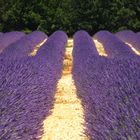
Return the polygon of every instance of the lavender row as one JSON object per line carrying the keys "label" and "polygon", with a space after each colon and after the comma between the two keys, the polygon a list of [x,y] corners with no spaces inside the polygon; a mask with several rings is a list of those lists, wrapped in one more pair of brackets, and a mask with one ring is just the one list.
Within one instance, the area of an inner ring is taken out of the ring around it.
{"label": "lavender row", "polygon": [[2,50],[4,49],[10,45],[11,44],[17,41],[24,36],[26,35],[22,32],[14,31],[10,32],[4,33],[1,33],[0,38],[0,52],[4,51]]}
{"label": "lavender row", "polygon": [[126,30],[118,32],[115,34],[116,36],[117,37],[123,41],[123,42],[131,44],[133,47],[139,51],[140,51],[140,36],[129,30]]}
{"label": "lavender row", "polygon": [[68,39],[67,35],[62,31],[57,31],[53,33],[52,37],[48,38],[47,42],[43,44],[41,48],[38,51],[36,55],[36,58],[40,60],[42,62],[49,62],[54,66],[58,68],[59,69],[56,69],[57,72],[61,71],[63,67],[63,63],[62,61],[64,57],[65,49],[66,44]]}
{"label": "lavender row", "polygon": [[137,32],[137,35],[140,35],[140,32]]}
{"label": "lavender row", "polygon": [[[76,52],[77,52],[81,59],[80,58],[77,62],[78,65],[79,61],[81,62],[81,63],[85,61],[85,58],[86,60],[88,56],[89,58],[91,53],[92,55],[96,56],[100,56],[99,55],[97,51],[96,47],[91,37],[86,31],[81,30],[77,32],[76,33],[74,36],[74,46],[77,46],[74,48]],[[72,55],[76,55],[78,54],[74,54]],[[78,52],[81,51],[81,53]]]}
{"label": "lavender row", "polygon": [[94,38],[95,38],[100,42],[103,44],[104,48],[108,55],[108,57],[114,58],[115,57],[131,57],[135,55],[134,53],[129,46],[124,43],[124,42],[120,40],[114,35],[107,31],[101,31],[97,32],[94,36]]}
{"label": "lavender row", "polygon": [[17,42],[13,43],[6,48],[2,53],[1,55],[4,55],[7,59],[8,57],[12,58],[17,59],[15,58],[20,58],[26,56],[32,52],[38,44],[42,42],[43,41],[48,38],[46,34],[42,32],[36,31],[33,32],[23,37],[19,40]]}
{"label": "lavender row", "polygon": [[[61,71],[57,71],[61,66],[63,60],[63,56],[59,56],[64,54],[64,43],[61,42],[66,42],[66,37],[65,33],[61,32],[57,32],[51,35],[49,39],[50,41],[42,47],[47,50],[49,55],[49,53],[53,53],[47,61],[45,58],[47,52],[40,52],[40,56],[30,57],[24,57],[20,59],[6,60],[0,63],[0,103],[0,139],[5,140],[39,140],[43,132],[43,120],[50,114],[50,110],[53,106],[54,95],[56,90],[56,86],[61,73]],[[59,61],[58,65],[56,58],[52,56],[57,54]],[[56,37],[57,35],[57,41],[53,42]],[[49,49],[48,44],[52,44]]]}
{"label": "lavender row", "polygon": [[[133,139],[138,140],[140,136],[140,121],[139,123],[140,109],[137,107],[140,106],[140,93],[139,95],[140,87],[140,64],[134,59],[124,58],[122,57],[118,58],[110,59],[103,57],[96,57],[92,51],[87,51],[85,55],[85,60],[83,57],[81,54],[83,54],[83,49],[79,49],[85,47],[89,47],[80,43],[76,43],[74,46],[73,55],[73,76],[77,90],[78,97],[82,100],[82,104],[84,108],[85,112],[85,117],[86,135],[92,140],[104,140]],[[79,39],[80,41],[80,35],[79,38],[77,33],[74,37],[74,43]],[[84,60],[84,62],[80,61],[79,60]],[[78,65],[76,63],[79,61]]]}

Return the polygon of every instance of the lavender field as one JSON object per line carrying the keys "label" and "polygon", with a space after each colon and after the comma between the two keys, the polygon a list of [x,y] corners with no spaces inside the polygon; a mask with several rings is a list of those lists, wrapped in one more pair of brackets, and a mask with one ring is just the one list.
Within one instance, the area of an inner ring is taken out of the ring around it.
{"label": "lavender field", "polygon": [[69,39],[66,33],[62,31],[57,31],[48,36],[44,33],[39,31],[35,31],[29,34],[15,31],[6,33],[0,33],[0,140],[139,140],[140,138],[140,53],[140,35],[129,30],[120,31],[114,34],[106,30],[102,30],[91,36],[85,30],[80,30],[75,33],[72,39]]}

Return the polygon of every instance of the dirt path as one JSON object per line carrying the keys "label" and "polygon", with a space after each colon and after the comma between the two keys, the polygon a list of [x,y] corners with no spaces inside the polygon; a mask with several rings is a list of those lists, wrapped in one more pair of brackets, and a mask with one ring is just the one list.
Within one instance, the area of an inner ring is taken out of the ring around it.
{"label": "dirt path", "polygon": [[[44,123],[44,134],[41,139],[42,140],[88,140],[88,138],[83,134],[84,130],[84,125],[83,127],[84,121],[84,111],[81,104],[81,101],[77,98],[76,93],[76,88],[73,81],[71,72],[72,68],[72,47],[71,47],[73,43],[71,38],[71,40],[69,40],[65,55],[64,61],[63,72],[62,76],[57,85],[57,89],[55,98],[55,102],[54,107],[52,111],[52,114],[44,120],[43,125]],[[103,47],[97,40],[94,40],[98,51],[100,55],[107,56]]]}
{"label": "dirt path", "polygon": [[82,124],[84,123],[83,112],[83,107],[82,109],[81,101],[77,98],[76,94],[76,90],[73,79],[72,78],[71,70],[72,68],[72,48],[67,48],[66,51],[64,62],[63,74],[61,78],[58,83],[57,88],[57,92],[56,92],[54,108],[52,111],[53,112],[52,115],[51,115],[44,120],[44,134],[41,139],[42,140],[87,140],[87,138],[83,135],[84,129],[83,125]]}
{"label": "dirt path", "polygon": [[[44,120],[43,124],[44,126],[44,133],[41,139],[42,140],[88,140],[88,138],[83,134],[84,130],[84,125],[83,127],[84,121],[84,111],[81,104],[81,101],[77,98],[76,93],[76,88],[73,81],[71,72],[72,68],[72,47],[73,41],[71,38],[68,42],[68,46],[67,46],[64,60],[63,64],[63,72],[62,76],[57,85],[57,90],[55,96],[55,100],[54,107],[52,111],[52,114]],[[100,55],[102,55],[106,56],[106,54],[101,44],[96,40],[94,40],[98,51]],[[36,48],[34,52],[32,52],[33,57],[36,53],[41,44],[39,44]],[[42,43],[43,43],[46,41],[44,40]]]}

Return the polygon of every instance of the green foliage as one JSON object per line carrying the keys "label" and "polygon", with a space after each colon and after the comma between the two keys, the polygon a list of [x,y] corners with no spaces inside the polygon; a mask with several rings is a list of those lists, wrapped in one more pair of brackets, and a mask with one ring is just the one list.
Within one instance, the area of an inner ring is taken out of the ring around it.
{"label": "green foliage", "polygon": [[0,0],[0,31],[4,32],[9,31],[16,30],[28,32],[35,30],[40,30],[45,32],[49,35],[56,30],[63,30],[67,32],[71,36],[76,31],[80,29],[85,29],[91,34],[93,34],[99,30],[105,29],[114,32],[124,29],[130,29],[136,31],[140,31],[140,1],[138,0],[95,0],[57,0],[36,0],[32,1],[26,0],[22,1],[18,0],[12,0],[8,1],[4,0]]}

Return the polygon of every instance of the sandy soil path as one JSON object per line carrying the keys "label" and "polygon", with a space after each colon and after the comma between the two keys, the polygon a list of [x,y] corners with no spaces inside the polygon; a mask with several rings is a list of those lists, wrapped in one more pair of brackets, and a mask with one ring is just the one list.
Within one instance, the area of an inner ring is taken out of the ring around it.
{"label": "sandy soil path", "polygon": [[77,98],[76,94],[76,90],[73,79],[72,78],[71,70],[72,68],[72,48],[67,48],[66,50],[64,62],[63,72],[62,76],[57,85],[57,89],[55,98],[55,102],[54,107],[52,111],[52,115],[51,115],[44,120],[44,134],[41,139],[42,140],[87,140],[87,138],[83,135],[84,129],[83,122],[84,124],[83,109],[81,103],[81,101]]}

